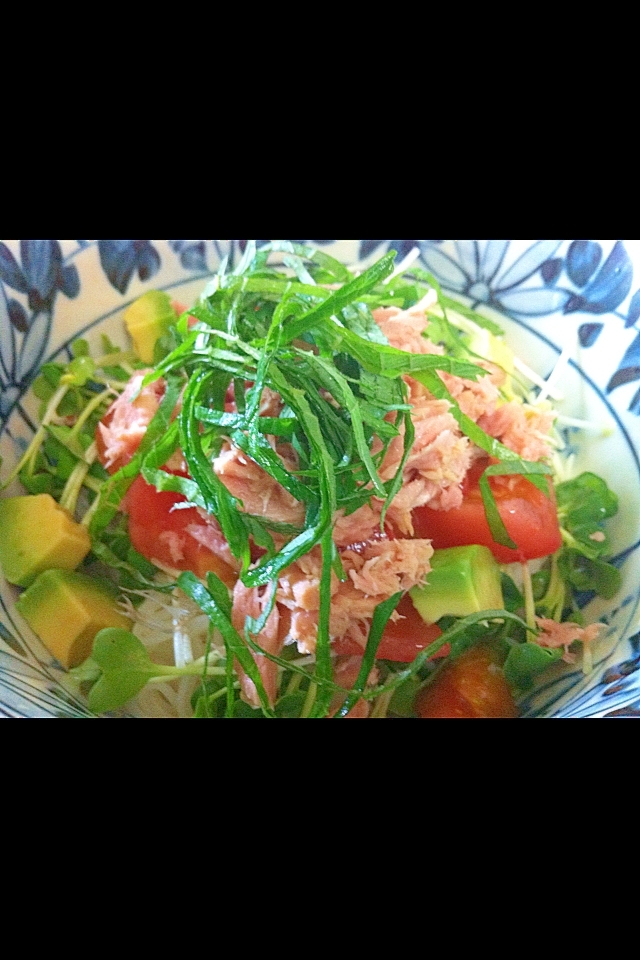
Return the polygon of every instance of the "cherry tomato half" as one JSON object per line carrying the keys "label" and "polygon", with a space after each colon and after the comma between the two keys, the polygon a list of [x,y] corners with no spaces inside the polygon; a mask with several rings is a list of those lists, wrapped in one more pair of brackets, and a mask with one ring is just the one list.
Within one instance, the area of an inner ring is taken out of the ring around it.
{"label": "cherry tomato half", "polygon": [[[377,658],[406,663],[413,662],[420,652],[440,636],[443,631],[435,624],[426,624],[415,608],[410,598],[407,594],[398,604],[397,611],[402,618],[395,622],[389,621],[383,634],[377,653]],[[363,651],[357,642],[346,638],[335,640],[333,645],[335,652],[340,655],[362,656]],[[446,656],[449,651],[448,645],[433,656]]]}
{"label": "cherry tomato half", "polygon": [[158,491],[139,475],[130,487],[125,500],[125,508],[129,515],[129,534],[133,547],[149,560],[156,560],[165,565],[180,570],[190,570],[203,579],[209,571],[216,573],[229,587],[233,587],[237,578],[233,569],[213,552],[194,538],[186,529],[193,526],[208,526],[195,507],[174,510],[175,505],[187,501],[182,495],[167,491]]}
{"label": "cherry tomato half", "polygon": [[502,670],[491,651],[487,647],[479,646],[466,652],[450,664],[446,665],[438,677],[418,695],[415,706],[419,718],[517,718],[518,711]]}
{"label": "cherry tomato half", "polygon": [[463,489],[463,502],[461,506],[447,511],[434,510],[427,506],[418,508],[413,513],[415,537],[432,539],[434,549],[475,544],[487,546],[500,563],[520,562],[549,555],[557,551],[562,543],[557,514],[556,502],[551,483],[549,498],[525,477],[518,475],[490,477],[489,484],[495,498],[499,513],[510,537],[518,549],[513,549],[497,544],[493,539],[486,517],[478,481],[489,461],[480,461],[470,470]]}

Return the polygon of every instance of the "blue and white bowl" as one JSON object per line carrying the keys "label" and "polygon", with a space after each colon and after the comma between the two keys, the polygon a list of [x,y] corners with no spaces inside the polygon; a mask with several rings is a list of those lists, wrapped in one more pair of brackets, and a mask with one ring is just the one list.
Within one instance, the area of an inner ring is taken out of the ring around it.
{"label": "blue and white bowl", "polygon": [[[562,356],[566,361],[554,386],[561,399],[557,404],[562,415],[589,423],[588,430],[565,429],[568,452],[575,454],[577,469],[589,469],[601,475],[619,496],[621,510],[609,527],[624,586],[614,601],[590,600],[585,611],[589,621],[605,621],[608,630],[597,646],[594,669],[587,677],[578,668],[561,670],[539,687],[523,705],[525,717],[640,716],[640,240],[310,240],[347,263],[366,266],[390,249],[398,250],[398,262],[416,247],[420,250],[419,265],[434,274],[444,288],[479,309],[498,314],[516,353],[544,379]],[[102,332],[124,346],[122,311],[147,288],[169,289],[184,304],[193,301],[223,257],[239,258],[244,240],[0,240],[0,451],[5,475],[33,435],[36,409],[28,389],[43,361],[70,358],[70,343],[80,335],[97,343]],[[14,609],[15,591],[0,581],[0,717],[87,717],[85,707],[65,687],[65,674],[31,633]]]}

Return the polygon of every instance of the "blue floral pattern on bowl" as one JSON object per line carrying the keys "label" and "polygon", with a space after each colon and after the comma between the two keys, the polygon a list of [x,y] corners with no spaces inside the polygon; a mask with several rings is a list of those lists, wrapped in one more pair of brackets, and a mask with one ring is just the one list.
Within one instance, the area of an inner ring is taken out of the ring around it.
{"label": "blue floral pattern on bowl", "polygon": [[[611,435],[599,442],[602,463],[617,475],[623,515],[617,526],[617,562],[624,573],[625,588],[613,607],[583,599],[610,628],[592,675],[563,670],[549,679],[524,703],[527,716],[636,716],[640,714],[640,346],[640,241],[597,240],[402,240],[309,240],[293,242],[320,245],[345,262],[364,267],[391,248],[397,252],[397,261],[419,250],[418,266],[429,273],[448,291],[481,310],[498,313],[539,372],[546,376],[559,356],[567,353],[570,376],[569,401],[584,393],[589,413],[610,423]],[[176,298],[188,304],[225,257],[234,264],[244,250],[247,240],[0,240],[0,450],[7,461],[19,456],[35,426],[28,388],[45,360],[70,356],[70,344],[78,335],[94,336],[119,329],[122,310],[146,289],[156,287],[172,291]],[[87,716],[83,703],[66,690],[64,674],[19,620],[12,607],[15,592],[4,584],[0,592],[0,716]],[[566,429],[567,448],[572,451],[576,433]]]}

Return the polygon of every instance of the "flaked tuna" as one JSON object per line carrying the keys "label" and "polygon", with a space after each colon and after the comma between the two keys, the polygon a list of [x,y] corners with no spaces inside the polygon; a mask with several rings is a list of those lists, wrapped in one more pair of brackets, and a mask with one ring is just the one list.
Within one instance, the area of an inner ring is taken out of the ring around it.
{"label": "flaked tuna", "polygon": [[373,317],[391,346],[404,351],[417,354],[443,354],[443,349],[428,339],[423,335],[429,323],[425,311],[424,300],[405,311],[395,307],[382,307],[373,311]]}
{"label": "flaked tuna", "polygon": [[595,640],[605,628],[605,624],[599,623],[591,624],[584,628],[572,622],[559,623],[552,619],[536,617],[536,623],[542,632],[536,637],[536,643],[543,647],[554,649],[564,648],[563,660],[568,663],[574,663],[576,658],[570,651],[570,646],[577,641],[587,644]]}
{"label": "flaked tuna", "polygon": [[537,461],[547,458],[551,453],[549,433],[555,418],[555,412],[538,410],[530,406],[513,401],[502,405],[493,412],[479,418],[478,425],[490,435],[501,441],[505,445],[526,460]]}
{"label": "flaked tuna", "polygon": [[475,422],[488,434],[525,459],[535,461],[547,458],[551,452],[549,434],[556,416],[552,411],[539,409],[518,401],[503,402],[494,381],[488,376],[471,381],[442,372],[441,377],[453,397],[458,403],[463,413]]}
{"label": "flaked tuna", "polygon": [[[411,511],[417,507],[427,505],[440,509],[449,509],[460,505],[462,501],[462,483],[472,461],[472,447],[467,437],[463,435],[451,413],[448,401],[421,396],[413,406],[412,415],[415,433],[415,439],[408,459],[403,471],[403,486],[391,504],[388,517],[400,532],[406,535],[412,535]],[[395,474],[401,461],[403,450],[403,438],[395,438],[391,443],[380,471],[383,479],[388,480]]]}
{"label": "flaked tuna", "polygon": [[[238,633],[244,638],[246,617],[259,619],[268,605],[271,587],[248,588],[238,580],[234,589],[233,598],[232,623]],[[267,619],[266,624],[256,641],[260,647],[268,653],[278,655],[282,649],[284,638],[282,634],[280,611],[276,605]],[[253,657],[257,664],[263,686],[270,703],[274,704],[277,694],[277,665],[260,653],[254,653]],[[235,669],[239,678],[244,699],[254,707],[260,707],[260,702],[255,685],[236,661]]]}
{"label": "flaked tuna", "polygon": [[[348,636],[364,648],[372,617],[378,604],[400,591],[405,591],[424,582],[430,568],[430,558],[434,553],[429,540],[392,540],[384,537],[348,547],[340,552],[340,558],[348,579],[342,582],[332,573],[331,592],[330,636],[332,640]],[[296,642],[301,653],[311,653],[315,651],[320,603],[320,585],[322,559],[320,549],[316,548],[289,567],[278,581],[277,602],[291,611],[289,640]]]}
{"label": "flaked tuna", "polygon": [[[439,375],[463,413],[475,422],[490,436],[498,440],[525,459],[537,461],[550,455],[549,433],[553,424],[554,414],[548,410],[541,410],[517,401],[503,402],[498,389],[504,379],[504,372],[494,365],[480,361],[479,365],[487,369],[489,374],[474,381],[443,372]],[[392,346],[418,353],[439,353],[443,351],[424,336],[430,320],[418,304],[405,312],[394,308],[381,308],[373,312],[374,317]],[[414,408],[414,420],[419,419],[420,397],[428,394],[421,385],[406,376],[410,389],[410,398]],[[417,435],[414,450],[423,442]]]}
{"label": "flaked tuna", "polygon": [[157,411],[166,387],[164,380],[157,380],[141,389],[142,381],[149,371],[145,370],[138,373],[131,378],[121,395],[112,404],[104,418],[97,426],[96,438],[102,461],[106,469],[113,472],[129,462],[137,450],[150,422]]}
{"label": "flaked tuna", "polygon": [[[257,464],[234,445],[228,442],[223,445],[221,454],[213,460],[213,470],[231,494],[243,503],[244,512],[300,527],[304,524],[305,514],[305,507]],[[291,449],[279,447],[277,451],[284,466],[288,471],[294,470],[296,465]]]}

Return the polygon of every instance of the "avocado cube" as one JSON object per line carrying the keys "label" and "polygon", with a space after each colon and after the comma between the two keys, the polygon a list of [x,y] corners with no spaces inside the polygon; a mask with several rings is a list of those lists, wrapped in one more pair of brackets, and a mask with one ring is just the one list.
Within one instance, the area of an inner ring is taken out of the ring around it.
{"label": "avocado cube", "polygon": [[50,494],[39,494],[32,496],[22,496],[0,500],[0,563],[5,577],[9,582],[18,586],[27,587],[45,570],[50,568],[75,569],[87,555],[91,547],[90,535],[86,529],[75,521],[69,512],[59,506]]}
{"label": "avocado cube", "polygon": [[130,620],[116,609],[117,591],[110,585],[74,571],[51,569],[41,574],[37,579],[17,600],[16,607],[31,628],[55,658],[67,669],[77,666],[89,657],[96,634],[107,627],[130,629]]}
{"label": "avocado cube", "polygon": [[139,298],[124,311],[124,318],[125,324],[134,344],[136,352],[142,361],[146,363],[152,363],[154,359],[154,350],[156,343],[168,330],[170,326],[176,322],[176,314],[168,294],[164,292],[152,290],[147,292]]}
{"label": "avocado cube", "polygon": [[480,545],[472,545],[449,548],[435,551],[431,560],[431,571],[427,577],[427,583],[410,591],[411,598],[415,607],[425,622],[434,623],[444,616],[462,617],[485,610],[504,609],[504,602],[502,592],[500,567],[488,548]]}

